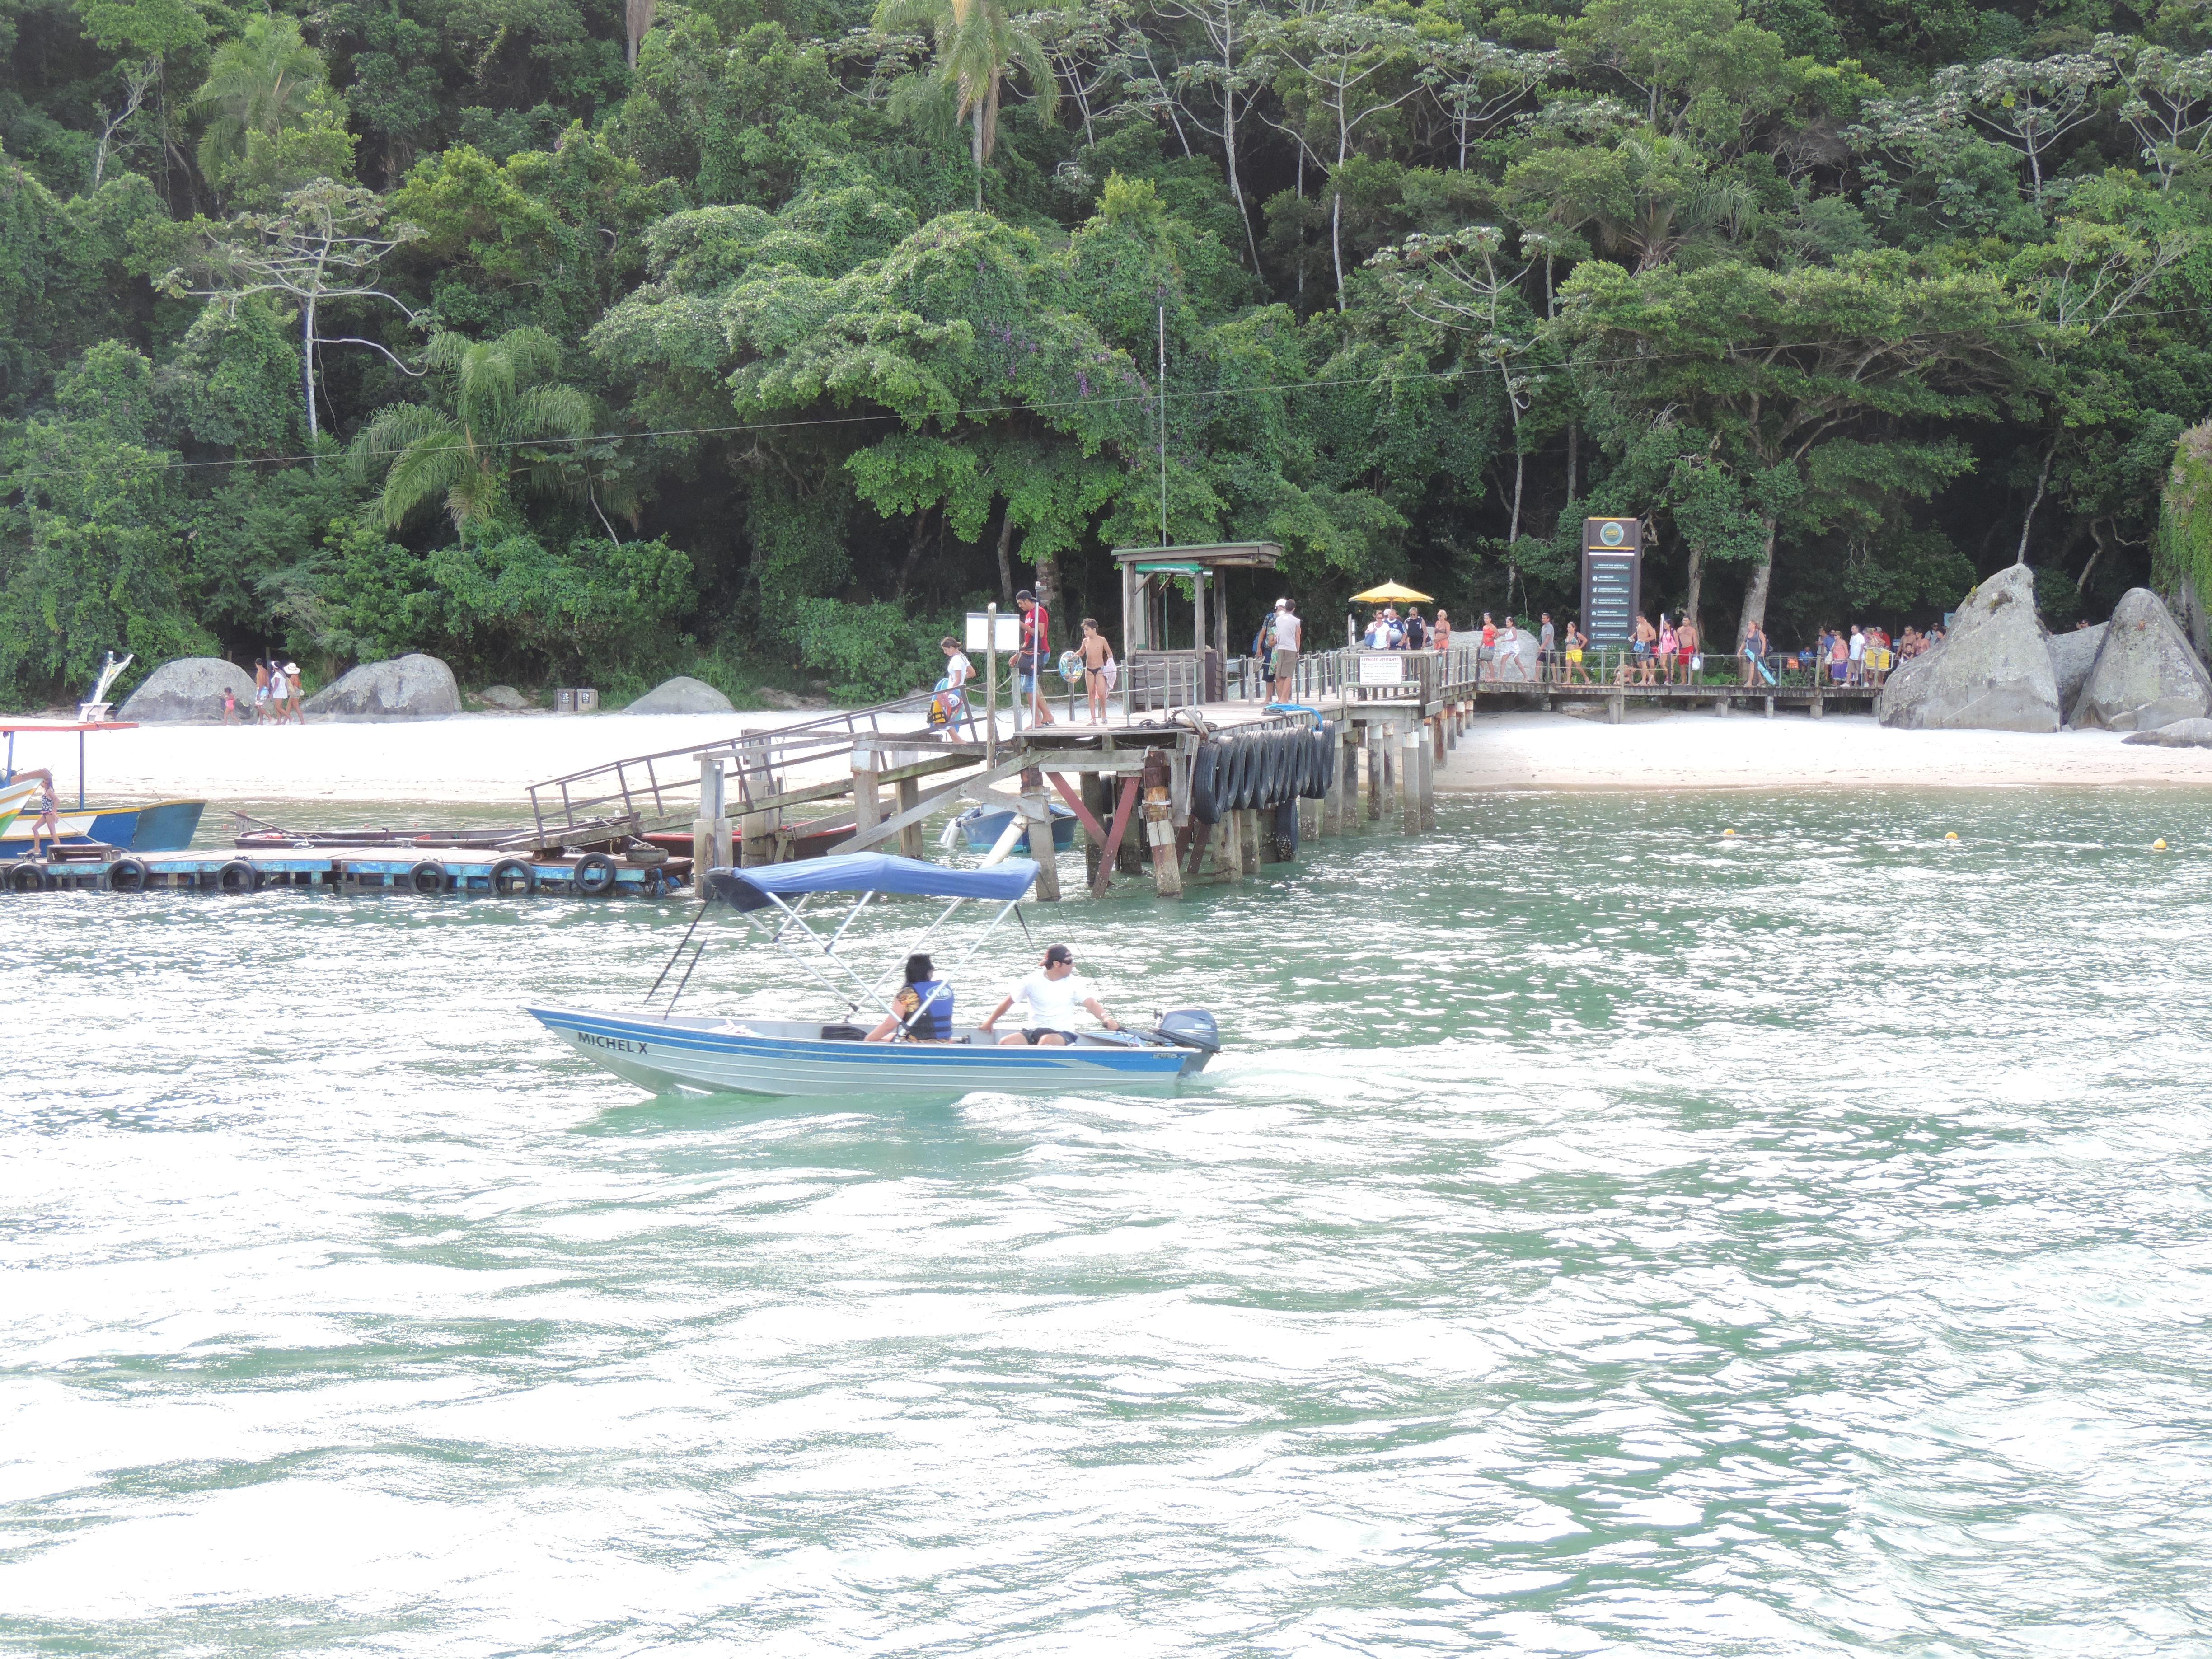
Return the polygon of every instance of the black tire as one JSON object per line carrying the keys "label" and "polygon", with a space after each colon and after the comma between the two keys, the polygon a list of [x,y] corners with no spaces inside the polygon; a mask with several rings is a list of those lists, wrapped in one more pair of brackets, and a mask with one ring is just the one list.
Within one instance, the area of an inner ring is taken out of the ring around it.
{"label": "black tire", "polygon": [[1327,765],[1327,738],[1322,732],[1316,731],[1304,737],[1304,777],[1300,793],[1304,799],[1317,799],[1324,798],[1327,793],[1325,778]]}
{"label": "black tire", "polygon": [[1267,745],[1268,764],[1264,795],[1259,805],[1271,808],[1279,805],[1288,796],[1291,782],[1291,745],[1287,734],[1277,733],[1269,738]]}
{"label": "black tire", "polygon": [[447,890],[448,873],[445,866],[439,861],[425,860],[414,865],[408,873],[408,883],[414,891],[426,895],[443,895]]}
{"label": "black tire", "polygon": [[258,888],[261,878],[259,871],[252,862],[240,859],[234,859],[223,863],[214,874],[213,885],[218,890],[225,892],[252,892]]}
{"label": "black tire", "polygon": [[140,892],[145,889],[149,873],[146,864],[134,858],[125,857],[116,860],[107,867],[105,878],[105,884],[108,890],[120,892]]}
{"label": "black tire", "polygon": [[587,896],[603,896],[613,891],[618,879],[617,867],[611,858],[601,852],[586,854],[578,863],[573,873],[573,880],[577,892]]}
{"label": "black tire", "polygon": [[1218,744],[1209,743],[1200,745],[1193,758],[1190,780],[1189,810],[1192,817],[1207,823],[1218,823],[1219,811],[1215,787],[1215,781],[1221,758],[1221,750]]}
{"label": "black tire", "polygon": [[526,896],[536,892],[537,877],[534,868],[524,859],[508,858],[495,863],[489,873],[489,886],[495,896]]}
{"label": "black tire", "polygon": [[1337,729],[1334,723],[1324,722],[1322,732],[1323,760],[1321,793],[1325,796],[1334,786],[1341,747]]}
{"label": "black tire", "polygon": [[1228,746],[1230,783],[1224,793],[1224,805],[1232,810],[1244,810],[1250,805],[1255,747],[1249,738],[1239,739]]}
{"label": "black tire", "polygon": [[25,859],[15,862],[9,871],[8,880],[10,890],[19,894],[44,890],[48,869],[45,864]]}

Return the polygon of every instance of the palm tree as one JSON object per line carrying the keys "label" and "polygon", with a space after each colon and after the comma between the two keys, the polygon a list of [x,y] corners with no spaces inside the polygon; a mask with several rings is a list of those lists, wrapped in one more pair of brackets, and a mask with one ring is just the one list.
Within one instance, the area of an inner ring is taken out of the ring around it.
{"label": "palm tree", "polygon": [[386,470],[380,505],[386,523],[396,528],[428,502],[441,502],[464,543],[470,523],[493,520],[507,502],[514,478],[535,493],[577,489],[580,474],[567,463],[593,431],[595,410],[587,393],[550,378],[560,367],[560,349],[543,330],[524,326],[489,342],[474,342],[454,331],[437,334],[426,349],[428,371],[450,382],[451,411],[428,404],[397,404],[384,409],[355,442],[352,464],[364,479],[377,466]]}
{"label": "palm tree", "polygon": [[296,19],[264,13],[249,16],[240,36],[225,42],[214,54],[207,78],[192,98],[192,108],[213,112],[197,152],[202,173],[213,184],[224,170],[244,157],[248,133],[258,131],[272,137],[307,111],[315,94],[325,85],[328,73],[321,54],[305,42]]}
{"label": "palm tree", "polygon": [[873,17],[874,27],[889,33],[925,27],[932,34],[937,60],[931,79],[955,99],[955,120],[971,123],[971,146],[976,176],[976,210],[983,211],[983,167],[994,150],[1003,87],[1012,70],[1024,70],[1045,119],[1052,119],[1057,106],[1058,82],[1042,45],[1023,21],[1012,15],[1003,0],[880,0]]}

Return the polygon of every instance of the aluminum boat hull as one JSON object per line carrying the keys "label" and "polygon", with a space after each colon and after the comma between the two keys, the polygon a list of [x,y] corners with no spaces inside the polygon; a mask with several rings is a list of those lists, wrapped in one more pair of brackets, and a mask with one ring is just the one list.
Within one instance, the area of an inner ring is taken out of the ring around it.
{"label": "aluminum boat hull", "polygon": [[1073,1046],[1000,1048],[989,1033],[969,1043],[872,1043],[802,1035],[822,1028],[784,1021],[629,1015],[574,1008],[530,1007],[527,1012],[585,1058],[651,1092],[739,1093],[768,1097],[845,1097],[884,1095],[950,1097],[973,1091],[1051,1093],[1112,1091],[1166,1085],[1201,1071],[1212,1055],[1203,1048],[1147,1045],[1134,1048],[1086,1036]]}

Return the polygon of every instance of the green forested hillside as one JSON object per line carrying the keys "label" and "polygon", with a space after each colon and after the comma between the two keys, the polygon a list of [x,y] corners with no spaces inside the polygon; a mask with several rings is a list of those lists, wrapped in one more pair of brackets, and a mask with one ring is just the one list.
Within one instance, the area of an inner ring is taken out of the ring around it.
{"label": "green forested hillside", "polygon": [[1656,541],[1646,599],[1697,610],[1717,641],[1758,613],[1784,642],[1826,621],[1923,620],[2022,550],[2057,622],[2142,580],[2173,441],[2212,404],[2212,4],[1978,7],[1961,0],[1088,0],[1013,12],[1000,0],[353,0],[267,13],[204,0],[0,0],[0,698],[40,702],[86,680],[103,650],[248,654],[278,645],[320,667],[420,647],[477,676],[633,684],[682,667],[727,681],[770,664],[824,678],[853,696],[914,684],[948,614],[1028,582],[1057,587],[1066,614],[1118,615],[1104,550],[1160,536],[1158,380],[1164,307],[1170,539],[1271,538],[1289,550],[1283,587],[1323,617],[1370,578],[1403,575],[1465,611],[1571,605],[1582,514],[1642,512]]}

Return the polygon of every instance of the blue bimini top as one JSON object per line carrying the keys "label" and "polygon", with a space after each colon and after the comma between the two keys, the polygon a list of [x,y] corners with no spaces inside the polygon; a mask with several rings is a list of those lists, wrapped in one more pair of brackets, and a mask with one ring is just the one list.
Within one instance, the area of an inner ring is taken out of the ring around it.
{"label": "blue bimini top", "polygon": [[741,869],[714,869],[704,877],[702,896],[747,912],[768,907],[771,895],[781,896],[832,892],[873,892],[941,897],[1016,901],[1025,896],[1039,869],[1032,860],[1012,859],[984,869],[958,870],[886,854],[861,853]]}

